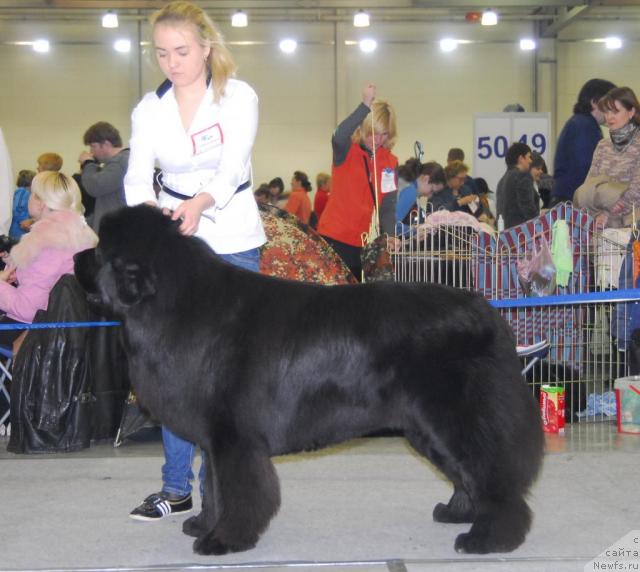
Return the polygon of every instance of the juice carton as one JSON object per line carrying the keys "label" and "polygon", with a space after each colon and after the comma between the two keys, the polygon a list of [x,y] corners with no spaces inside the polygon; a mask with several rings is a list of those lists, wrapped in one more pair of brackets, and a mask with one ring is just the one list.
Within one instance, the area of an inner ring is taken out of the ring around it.
{"label": "juice carton", "polygon": [[561,387],[546,385],[542,385],[540,395],[540,406],[543,424],[543,431],[551,433],[559,433],[563,434],[565,429],[565,390]]}
{"label": "juice carton", "polygon": [[623,433],[640,434],[640,376],[630,376],[615,380],[614,387],[616,395],[617,409],[617,418],[618,432]]}

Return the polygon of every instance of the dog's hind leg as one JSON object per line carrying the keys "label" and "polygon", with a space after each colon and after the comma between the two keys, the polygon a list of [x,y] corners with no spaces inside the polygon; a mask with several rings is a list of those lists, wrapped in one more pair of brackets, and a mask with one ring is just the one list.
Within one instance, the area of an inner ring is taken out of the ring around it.
{"label": "dog's hind leg", "polygon": [[406,438],[416,451],[424,456],[436,466],[454,484],[454,493],[447,504],[438,503],[433,510],[433,518],[436,522],[449,523],[470,523],[474,521],[476,513],[472,500],[462,483],[462,479],[455,461],[445,452],[439,451],[427,437],[418,432],[406,432]]}
{"label": "dog's hind leg", "polygon": [[460,553],[477,553],[508,552],[514,550],[523,542],[531,524],[531,512],[524,499],[523,488],[497,471],[486,473],[479,471],[480,460],[459,461],[441,444],[437,447],[425,436],[419,433],[406,432],[407,438],[414,449],[426,457],[450,479],[454,485],[454,493],[447,505],[440,503],[434,508],[433,517],[437,522],[456,523],[472,522],[469,532],[458,535],[454,548]]}
{"label": "dog's hind leg", "polygon": [[261,533],[266,529],[271,519],[278,511],[280,503],[280,490],[278,476],[266,450],[247,439],[239,439],[232,443],[227,443],[214,452],[214,458],[207,468],[215,466],[222,510],[220,516],[213,529],[206,532],[194,542],[194,551],[200,554],[222,554],[247,550],[255,546]]}
{"label": "dog's hind leg", "polygon": [[456,552],[482,554],[494,552],[510,552],[522,544],[531,524],[531,512],[523,497],[502,498],[493,502],[486,500],[479,502],[478,515],[468,533],[461,534],[456,538],[455,545]]}

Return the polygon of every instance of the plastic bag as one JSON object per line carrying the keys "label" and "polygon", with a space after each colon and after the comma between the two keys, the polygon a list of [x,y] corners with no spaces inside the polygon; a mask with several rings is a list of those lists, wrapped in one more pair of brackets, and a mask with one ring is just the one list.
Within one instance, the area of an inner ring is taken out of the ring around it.
{"label": "plastic bag", "polygon": [[543,236],[540,240],[540,246],[536,251],[535,242],[533,254],[517,262],[517,272],[520,285],[526,297],[535,297],[552,295],[556,288],[556,268],[554,264],[547,240]]}

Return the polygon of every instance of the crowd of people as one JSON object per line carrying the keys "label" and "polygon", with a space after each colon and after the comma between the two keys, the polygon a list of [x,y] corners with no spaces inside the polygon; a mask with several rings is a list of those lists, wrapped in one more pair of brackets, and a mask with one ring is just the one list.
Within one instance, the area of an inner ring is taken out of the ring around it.
{"label": "crowd of people", "polygon": [[[554,159],[554,172],[550,175],[544,158],[525,143],[514,142],[505,153],[505,171],[493,191],[484,178],[471,178],[464,151],[457,147],[451,147],[443,164],[431,160],[424,163],[413,157],[400,164],[391,151],[395,137],[395,111],[388,103],[376,101],[375,85],[365,87],[362,102],[337,128],[332,139],[333,153],[332,174],[318,173],[314,205],[304,196],[312,190],[306,174],[296,170],[293,176],[290,190],[285,192],[282,179],[276,178],[256,189],[256,199],[283,208],[318,230],[355,274],[359,274],[362,236],[370,231],[372,213],[377,212],[379,230],[393,236],[402,235],[404,226],[423,221],[428,214],[440,210],[465,213],[494,228],[510,228],[531,219],[560,202],[575,202],[576,206],[587,209],[601,226],[629,226],[633,205],[640,202],[639,140],[636,133],[640,120],[639,104],[633,91],[627,87],[618,88],[610,81],[592,78],[582,86],[570,117],[560,133]],[[605,123],[609,129],[609,138],[603,139],[601,127]],[[390,215],[395,209],[395,229]],[[374,163],[378,165],[378,173],[372,173]]]}
{"label": "crowd of people", "polygon": [[[253,187],[255,201],[283,209],[318,231],[358,278],[361,273],[360,260],[363,237],[373,230],[393,236],[402,235],[402,226],[421,221],[430,213],[439,210],[463,212],[494,228],[511,227],[533,218],[559,202],[572,201],[590,212],[601,226],[629,226],[634,205],[640,200],[639,140],[636,134],[640,119],[637,97],[629,87],[618,88],[608,80],[590,79],[581,88],[571,116],[560,133],[555,151],[553,175],[549,174],[544,158],[524,143],[515,142],[505,154],[505,172],[493,190],[483,178],[471,178],[464,151],[457,146],[450,149],[442,165],[433,159],[423,163],[413,156],[400,165],[392,150],[397,135],[395,109],[387,102],[379,100],[373,83],[364,87],[361,104],[336,128],[332,140],[333,157],[331,173],[316,173],[315,188],[306,172],[295,169],[287,189],[281,176]],[[102,216],[131,202],[126,186],[144,188],[149,203],[169,194],[168,209],[172,210],[184,194],[171,186],[183,186],[159,158],[165,152],[170,154],[170,146],[154,155],[148,148],[130,158],[130,149],[124,146],[118,129],[103,120],[88,127],[82,139],[87,148],[79,154],[77,171],[73,176],[81,192],[86,221],[97,232]],[[38,156],[36,170],[20,170],[16,183],[10,237],[16,241],[27,232],[33,221],[28,212],[29,188],[36,171],[61,171],[63,158],[51,152]],[[201,225],[194,223],[213,208],[199,191],[198,207],[173,215],[182,219],[186,213],[191,229]],[[173,84],[171,64],[163,68],[168,80],[153,93],[160,99]],[[143,121],[144,109],[152,106],[145,97],[134,115],[134,128]],[[133,132],[131,142],[140,148],[150,126]],[[177,124],[181,127],[192,126],[194,110],[188,110]],[[170,55],[166,49],[157,55],[161,67]],[[609,138],[603,139],[601,127],[605,123],[609,129]],[[250,186],[249,173],[234,177],[234,184],[243,177]],[[248,130],[252,142],[256,125],[240,127]],[[226,180],[227,196],[233,186]],[[232,60],[226,51],[225,66]],[[236,83],[228,69],[231,85]],[[139,169],[144,158],[144,170]]]}

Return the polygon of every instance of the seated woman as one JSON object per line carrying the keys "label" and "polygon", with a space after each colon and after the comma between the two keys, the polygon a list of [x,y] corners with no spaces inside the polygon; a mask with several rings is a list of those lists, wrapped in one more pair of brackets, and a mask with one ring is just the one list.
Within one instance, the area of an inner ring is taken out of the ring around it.
{"label": "seated woman", "polygon": [[594,153],[591,166],[585,182],[596,180],[600,177],[606,177],[608,183],[625,187],[626,189],[620,198],[610,205],[597,193],[593,193],[595,204],[589,204],[590,201],[578,198],[581,208],[601,207],[601,211],[595,219],[604,226],[629,226],[633,207],[640,208],[640,104],[633,90],[628,87],[618,87],[610,90],[598,103],[598,107],[603,113],[609,132],[609,138],[600,140]]}
{"label": "seated woman", "polygon": [[[431,197],[443,189],[446,184],[443,168],[436,161],[432,161],[421,165],[418,169],[418,174],[416,179],[401,190],[399,194],[396,206],[396,223],[401,223],[406,225],[419,223],[423,222],[427,214],[432,211],[431,202]],[[412,217],[412,213],[417,213],[417,216]]]}
{"label": "seated woman", "polygon": [[434,194],[431,200],[433,211],[442,209],[450,211],[454,211],[461,210],[466,213],[475,215],[475,212],[480,208],[478,196],[474,194],[465,185],[468,175],[469,170],[468,166],[461,161],[453,161],[444,168],[444,172],[447,186],[442,190]]}
{"label": "seated woman", "polygon": [[[59,172],[45,171],[36,175],[32,182],[28,206],[29,214],[35,221],[30,230],[10,252],[5,259],[6,267],[0,274],[0,310],[6,314],[1,323],[31,323],[38,310],[47,308],[49,293],[58,280],[65,274],[74,272],[73,254],[95,246],[99,239],[85,221],[79,188],[73,179]],[[10,345],[21,334],[20,330],[0,331],[0,345]]]}

